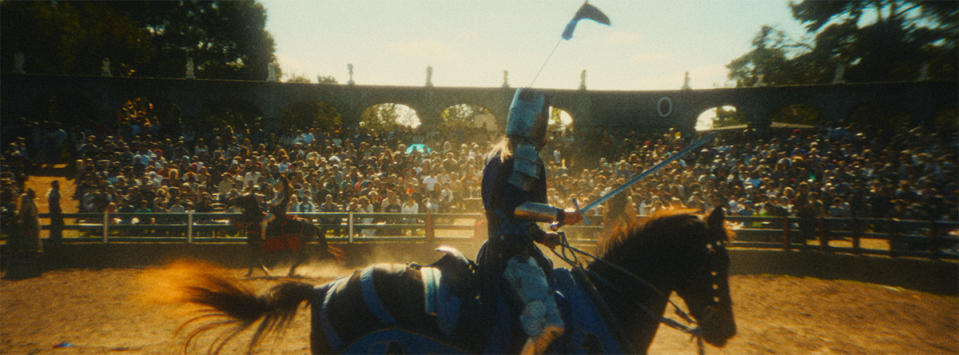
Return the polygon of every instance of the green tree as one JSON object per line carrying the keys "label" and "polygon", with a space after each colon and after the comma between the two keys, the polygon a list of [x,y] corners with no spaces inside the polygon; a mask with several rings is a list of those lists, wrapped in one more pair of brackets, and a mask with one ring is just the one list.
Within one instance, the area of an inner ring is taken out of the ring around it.
{"label": "green tree", "polygon": [[734,126],[748,124],[744,114],[737,111],[735,107],[729,106],[716,107],[716,116],[712,119],[714,128]]}
{"label": "green tree", "polygon": [[805,84],[831,82],[839,65],[844,67],[844,79],[849,82],[892,81],[916,80],[923,69],[931,79],[955,80],[957,73],[957,49],[959,2],[952,1],[896,0],[834,0],[830,1],[805,0],[790,4],[794,18],[800,21],[814,38],[806,41],[795,41],[769,26],[762,27],[753,42],[753,50],[727,64],[730,79],[736,80],[738,86],[753,86],[763,74],[763,81],[768,84]]}
{"label": "green tree", "polygon": [[334,76],[330,75],[331,76],[317,76],[317,84],[337,84],[337,81]]}
{"label": "green tree", "polygon": [[396,103],[385,103],[381,104],[375,105],[367,109],[361,114],[360,127],[361,128],[373,131],[388,131],[395,128],[399,125],[398,120],[400,116]]}
{"label": "green tree", "polygon": [[34,2],[8,1],[0,2],[2,17],[2,57],[5,70],[12,67],[13,55],[18,52],[24,53],[27,72],[43,73],[99,75],[101,59],[109,56],[115,76],[180,77],[184,75],[187,58],[193,58],[197,78],[261,80],[267,78],[268,64],[274,61],[275,44],[271,35],[265,30],[266,12],[262,5],[253,0],[221,1],[184,0],[180,1],[38,1]]}
{"label": "green tree", "polygon": [[310,79],[303,75],[299,74],[292,74],[284,81],[287,83],[292,83],[307,84],[311,83]]}
{"label": "green tree", "polygon": [[829,61],[848,65],[845,77],[849,82],[860,82],[886,80],[891,81],[915,80],[921,69],[926,66],[927,74],[933,78],[952,80],[956,79],[957,46],[959,2],[952,1],[904,0],[884,0],[864,1],[846,0],[824,1],[805,0],[790,5],[794,17],[804,24],[808,32],[816,34],[815,46],[806,61],[822,63]]}
{"label": "green tree", "polygon": [[470,127],[474,125],[474,120],[477,114],[490,113],[490,111],[484,107],[470,104],[458,104],[446,108],[440,115],[444,125],[450,128],[459,128]]}
{"label": "green tree", "polygon": [[314,102],[310,103],[295,103],[286,108],[282,113],[280,118],[283,127],[291,127],[302,128],[313,127],[325,130],[332,130],[342,125],[342,117],[339,111],[334,107],[323,102]]}
{"label": "green tree", "polygon": [[793,123],[797,124],[812,125],[820,124],[821,118],[821,113],[816,109],[806,106],[793,104],[795,105],[789,105],[772,114],[772,121],[777,122]]}
{"label": "green tree", "polygon": [[1,1],[0,6],[0,29],[4,35],[0,45],[0,55],[3,59],[3,71],[11,71],[16,53],[23,53],[25,71],[35,73],[99,75],[102,59],[110,58],[114,76],[133,76],[137,71],[138,63],[150,62],[149,39],[137,23],[112,7],[111,3],[101,2],[41,2]]}
{"label": "green tree", "polygon": [[209,78],[263,80],[267,77],[268,65],[274,61],[275,44],[271,35],[265,30],[266,9],[255,0],[215,1],[186,0],[182,1],[152,1],[110,2],[118,9],[135,20],[150,35],[153,53],[168,60],[154,63],[145,70],[152,76],[163,76],[182,77],[187,57],[194,59],[195,71],[198,78]]}
{"label": "green tree", "polygon": [[756,84],[760,79],[768,85],[790,84],[796,82],[800,73],[789,60],[788,56],[789,52],[802,44],[791,42],[783,32],[765,24],[752,41],[753,50],[735,59],[726,66],[729,71],[728,77],[736,81],[737,87],[750,87]]}

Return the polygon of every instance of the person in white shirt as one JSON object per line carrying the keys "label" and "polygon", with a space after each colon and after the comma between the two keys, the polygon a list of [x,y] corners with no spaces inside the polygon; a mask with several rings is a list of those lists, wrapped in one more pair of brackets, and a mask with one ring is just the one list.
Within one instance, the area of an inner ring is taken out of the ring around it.
{"label": "person in white shirt", "polygon": [[316,208],[312,201],[312,197],[306,196],[300,204],[299,207],[299,212],[315,212]]}
{"label": "person in white shirt", "polygon": [[438,184],[438,179],[433,175],[431,171],[427,170],[424,172],[424,176],[422,180],[426,193],[430,196],[433,196],[435,193],[435,189],[437,182]]}
{"label": "person in white shirt", "polygon": [[[404,214],[414,214],[419,213],[419,205],[415,200],[413,195],[409,194],[401,207],[401,212]],[[408,223],[414,223],[418,219],[412,218],[408,218],[403,222]],[[414,231],[414,229],[409,229],[408,231],[411,235]]]}
{"label": "person in white shirt", "polygon": [[256,184],[259,180],[259,178],[263,175],[258,171],[249,171],[244,175],[243,180],[243,188],[246,188]]}
{"label": "person in white shirt", "polygon": [[290,200],[287,208],[287,212],[301,212],[299,208],[300,205],[298,200],[298,196],[295,194],[291,194],[290,196]]}

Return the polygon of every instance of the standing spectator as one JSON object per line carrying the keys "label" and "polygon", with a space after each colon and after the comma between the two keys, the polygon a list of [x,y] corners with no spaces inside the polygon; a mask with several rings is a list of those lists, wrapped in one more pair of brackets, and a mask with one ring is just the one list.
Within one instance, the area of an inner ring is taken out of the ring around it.
{"label": "standing spectator", "polygon": [[435,197],[436,190],[436,186],[438,182],[438,180],[434,175],[430,168],[425,168],[423,174],[422,182],[423,184],[425,194],[431,197]]}
{"label": "standing spectator", "polygon": [[[401,209],[402,214],[414,214],[419,213],[419,204],[416,202],[413,194],[407,194],[407,200],[402,204]],[[404,223],[415,223],[416,219],[412,218],[406,218]],[[412,229],[408,229],[409,234],[412,234],[414,230]]]}
{"label": "standing spectator", "polygon": [[437,199],[439,207],[439,212],[451,212],[456,201],[454,199],[454,192],[450,188],[450,184],[443,184],[441,190]]}
{"label": "standing spectator", "polygon": [[839,197],[835,197],[833,203],[829,206],[828,211],[829,216],[831,217],[846,218],[850,217],[850,212],[851,208],[849,203]]}
{"label": "standing spectator", "polygon": [[[335,203],[333,199],[333,195],[328,193],[325,196],[324,202],[319,205],[319,212],[340,212],[340,207]],[[335,226],[339,225],[339,218],[331,217],[323,217],[320,219],[321,225],[321,235],[326,238],[326,230],[331,229],[330,225]],[[338,233],[338,227],[332,227],[334,233]]]}
{"label": "standing spectator", "polygon": [[794,204],[796,212],[799,218],[799,226],[801,238],[800,242],[805,245],[807,240],[814,238],[816,231],[816,218],[821,215],[821,211],[818,210],[816,201],[814,196],[807,191],[804,184],[800,184],[800,191],[796,197],[796,201]]}
{"label": "standing spectator", "polygon": [[307,195],[299,205],[299,212],[304,213],[309,213],[316,212],[316,208],[314,204],[313,205],[312,197],[308,196]]}
{"label": "standing spectator", "polygon": [[42,252],[42,245],[39,233],[40,229],[38,215],[38,208],[35,202],[36,192],[32,189],[28,188],[25,193],[21,196],[20,202],[18,207],[17,216],[22,226],[23,236],[23,251],[29,254],[36,254]]}
{"label": "standing spectator", "polygon": [[[362,213],[360,214],[375,213],[374,207],[367,196],[362,196],[358,198],[357,208],[355,212]],[[372,236],[376,235],[376,230],[373,228],[361,228],[361,235],[366,236]],[[360,219],[360,223],[366,225],[370,225],[374,223],[374,218],[370,216],[366,216]]]}
{"label": "standing spectator", "polygon": [[[386,198],[382,201],[381,208],[381,212],[394,213],[402,213],[402,203],[399,198],[397,194],[392,190],[388,190]],[[390,228],[385,231],[389,235],[396,235],[401,234],[402,230],[394,228]],[[389,222],[386,224],[395,224],[403,222],[392,217],[387,220]]]}
{"label": "standing spectator", "polygon": [[221,201],[225,201],[224,197],[234,188],[234,183],[233,185],[234,180],[233,176],[228,172],[224,172],[221,177],[220,181],[217,185],[217,192],[220,197]]}
{"label": "standing spectator", "polygon": [[172,202],[168,205],[167,212],[174,213],[184,213],[186,210],[185,206],[182,203],[179,198],[174,198]]}
{"label": "standing spectator", "polygon": [[439,204],[433,201],[433,198],[429,196],[426,196],[423,201],[426,212],[434,214],[439,213]]}
{"label": "standing spectator", "polygon": [[290,195],[290,199],[288,203],[287,212],[294,212],[292,213],[302,212],[304,212],[300,210],[300,204],[298,196],[296,193]]}
{"label": "standing spectator", "polygon": [[58,180],[53,180],[51,183],[51,188],[47,194],[48,205],[50,217],[50,230],[49,239],[52,245],[59,245],[62,240],[62,232],[64,224],[60,202],[61,195],[60,193]]}

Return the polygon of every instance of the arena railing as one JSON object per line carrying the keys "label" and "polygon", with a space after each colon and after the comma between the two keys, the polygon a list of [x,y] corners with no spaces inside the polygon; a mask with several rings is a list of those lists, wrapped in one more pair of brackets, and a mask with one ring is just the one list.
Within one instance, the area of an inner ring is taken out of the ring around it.
{"label": "arena railing", "polygon": [[[757,217],[727,216],[727,227],[734,234],[731,247],[794,250],[806,250],[892,256],[915,256],[932,258],[959,259],[959,221],[929,221],[888,218],[844,218],[822,217],[807,219],[795,217]],[[227,212],[185,212],[179,213],[63,213],[63,242],[90,243],[152,242],[195,243],[242,242],[246,234],[235,229],[232,222],[240,214]],[[289,214],[308,220],[324,231],[328,241],[346,244],[360,243],[461,241],[486,239],[485,219],[479,213],[420,213],[414,214],[392,213],[317,212]],[[570,242],[576,245],[594,245],[605,231],[600,220],[592,225],[564,226]],[[40,214],[42,230],[50,231],[50,214]]]}

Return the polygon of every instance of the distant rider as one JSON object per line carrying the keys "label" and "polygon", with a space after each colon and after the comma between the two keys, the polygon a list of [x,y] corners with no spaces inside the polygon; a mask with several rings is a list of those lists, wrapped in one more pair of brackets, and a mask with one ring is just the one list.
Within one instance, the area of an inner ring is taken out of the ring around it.
{"label": "distant rider", "polygon": [[274,187],[274,197],[268,204],[268,211],[266,215],[260,223],[260,236],[262,240],[266,240],[266,233],[269,223],[276,221],[281,225],[286,222],[287,216],[286,215],[291,194],[291,190],[289,182],[285,176],[281,175],[280,176]]}

